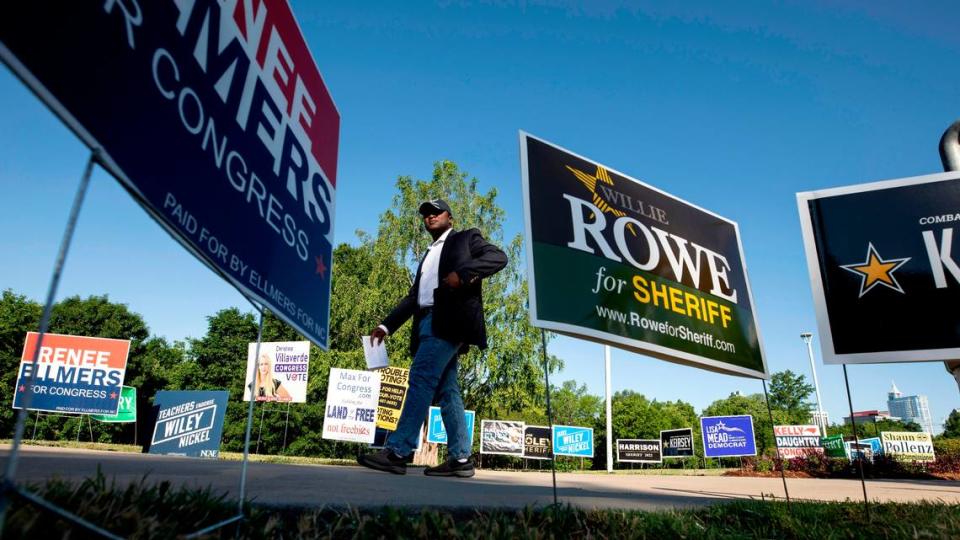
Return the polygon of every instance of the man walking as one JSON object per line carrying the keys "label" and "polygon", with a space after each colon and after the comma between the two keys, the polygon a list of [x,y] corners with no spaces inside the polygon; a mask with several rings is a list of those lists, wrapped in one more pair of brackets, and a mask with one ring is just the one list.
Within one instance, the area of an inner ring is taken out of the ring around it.
{"label": "man walking", "polygon": [[459,231],[452,229],[452,217],[449,205],[442,198],[423,202],[419,208],[425,228],[434,240],[420,264],[411,289],[379,326],[371,331],[371,339],[377,344],[413,317],[410,345],[413,362],[411,366],[408,393],[396,430],[389,435],[384,449],[377,453],[358,456],[358,462],[366,467],[403,475],[417,445],[420,427],[433,400],[439,402],[449,445],[449,458],[445,463],[425,469],[425,475],[471,477],[474,472],[457,374],[458,354],[466,352],[471,344],[485,349],[487,345],[481,291],[481,280],[501,270],[508,263],[505,253],[484,239],[478,229]]}

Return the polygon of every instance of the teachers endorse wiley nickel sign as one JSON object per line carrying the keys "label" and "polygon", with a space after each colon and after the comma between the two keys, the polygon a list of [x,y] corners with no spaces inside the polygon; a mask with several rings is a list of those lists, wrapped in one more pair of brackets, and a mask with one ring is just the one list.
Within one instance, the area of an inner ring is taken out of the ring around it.
{"label": "teachers endorse wiley nickel sign", "polygon": [[526,229],[531,321],[535,326],[676,362],[724,373],[760,378],[768,377],[737,224],[597,163],[522,132],[520,138]]}
{"label": "teachers endorse wiley nickel sign", "polygon": [[952,172],[816,191],[797,194],[798,204],[824,362],[839,364],[951,360],[960,358],[960,267],[960,173]]}
{"label": "teachers endorse wiley nickel sign", "polygon": [[5,3],[0,22],[0,58],[86,145],[97,152],[99,161],[152,216],[191,252],[250,298],[254,298],[323,348],[327,347],[332,242],[340,117],[286,0],[100,1],[38,1]]}

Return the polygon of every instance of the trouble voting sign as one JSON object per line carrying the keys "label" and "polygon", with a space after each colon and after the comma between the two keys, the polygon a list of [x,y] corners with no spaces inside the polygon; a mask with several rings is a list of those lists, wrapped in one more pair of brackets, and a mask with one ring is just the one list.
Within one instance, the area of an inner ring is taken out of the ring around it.
{"label": "trouble voting sign", "polygon": [[257,300],[322,348],[327,348],[332,247],[340,116],[286,0],[196,0],[188,1],[7,2],[0,18],[0,58],[97,156],[98,160],[161,226],[192,253],[247,296]]}

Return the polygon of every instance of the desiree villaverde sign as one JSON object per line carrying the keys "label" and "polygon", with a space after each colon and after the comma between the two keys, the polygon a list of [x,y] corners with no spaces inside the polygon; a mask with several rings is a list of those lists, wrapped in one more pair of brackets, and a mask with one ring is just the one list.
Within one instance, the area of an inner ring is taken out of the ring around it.
{"label": "desiree villaverde sign", "polygon": [[100,162],[173,237],[228,281],[324,348],[327,344],[334,209],[340,117],[286,0],[196,0],[188,2],[134,0],[97,2],[15,2],[5,6],[0,22],[0,58],[91,148],[100,151]]}
{"label": "desiree villaverde sign", "polygon": [[762,378],[768,377],[737,224],[604,166],[522,132],[520,138],[525,210],[531,321],[536,326],[684,364],[730,374]]}

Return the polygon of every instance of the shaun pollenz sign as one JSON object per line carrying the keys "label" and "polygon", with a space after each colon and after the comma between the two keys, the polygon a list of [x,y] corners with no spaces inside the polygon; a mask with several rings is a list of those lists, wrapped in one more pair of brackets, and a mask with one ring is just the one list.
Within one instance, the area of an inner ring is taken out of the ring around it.
{"label": "shaun pollenz sign", "polygon": [[800,217],[820,336],[824,362],[834,364],[951,360],[960,357],[960,311],[953,308],[960,304],[960,174],[953,172],[802,193],[797,194]]}
{"label": "shaun pollenz sign", "polygon": [[935,462],[935,455],[931,435],[923,432],[881,432],[881,441],[883,453],[899,461],[912,462]]}
{"label": "shaun pollenz sign", "polygon": [[531,319],[535,326],[684,364],[730,374],[762,378],[768,377],[737,224],[604,166],[522,132],[520,137]]}

